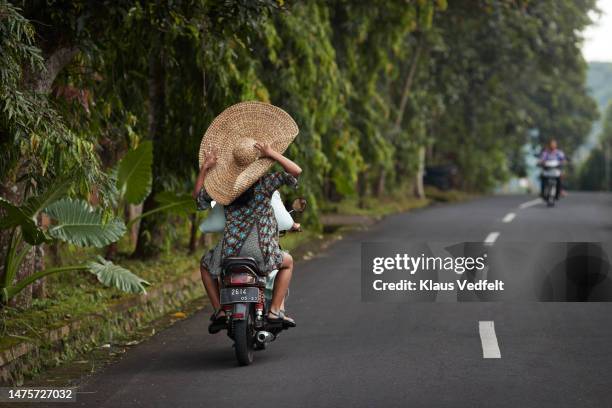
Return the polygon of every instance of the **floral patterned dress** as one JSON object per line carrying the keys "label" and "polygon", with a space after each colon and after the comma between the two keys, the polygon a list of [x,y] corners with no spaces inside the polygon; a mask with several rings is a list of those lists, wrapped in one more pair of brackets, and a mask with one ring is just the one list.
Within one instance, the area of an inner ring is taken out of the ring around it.
{"label": "floral patterned dress", "polygon": [[[283,256],[278,243],[278,225],[271,204],[272,193],[284,184],[294,188],[297,186],[297,179],[286,172],[272,172],[264,175],[254,185],[253,198],[246,205],[236,205],[230,204],[224,207],[226,222],[222,240],[202,257],[201,264],[214,276],[219,276],[221,269],[221,263],[224,258],[236,256],[249,256],[255,258],[262,272],[268,273],[279,268],[282,262]],[[202,187],[196,199],[198,209],[203,210],[211,208],[211,198]]]}

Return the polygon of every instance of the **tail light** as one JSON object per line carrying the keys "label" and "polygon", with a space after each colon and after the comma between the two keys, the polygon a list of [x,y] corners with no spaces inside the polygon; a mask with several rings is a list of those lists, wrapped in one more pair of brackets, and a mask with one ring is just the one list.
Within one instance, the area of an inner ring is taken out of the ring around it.
{"label": "tail light", "polygon": [[251,274],[247,273],[235,273],[224,276],[224,283],[227,285],[241,285],[252,284],[256,283],[256,277]]}

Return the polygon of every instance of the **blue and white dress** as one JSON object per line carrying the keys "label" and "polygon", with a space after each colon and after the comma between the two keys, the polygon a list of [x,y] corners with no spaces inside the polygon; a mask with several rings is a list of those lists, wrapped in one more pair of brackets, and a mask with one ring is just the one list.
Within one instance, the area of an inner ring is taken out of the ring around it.
{"label": "blue and white dress", "polygon": [[[254,190],[252,199],[244,205],[230,204],[224,207],[226,222],[222,240],[201,258],[201,265],[207,269],[211,275],[216,276],[220,274],[222,260],[228,257],[243,256],[251,257],[256,260],[261,271],[267,273],[280,268],[284,256],[278,244],[278,225],[271,204],[271,197],[275,190],[284,185],[297,188],[297,179],[286,172],[274,172],[263,175],[254,185]],[[203,210],[211,208],[212,199],[202,187],[196,199],[198,209]]]}

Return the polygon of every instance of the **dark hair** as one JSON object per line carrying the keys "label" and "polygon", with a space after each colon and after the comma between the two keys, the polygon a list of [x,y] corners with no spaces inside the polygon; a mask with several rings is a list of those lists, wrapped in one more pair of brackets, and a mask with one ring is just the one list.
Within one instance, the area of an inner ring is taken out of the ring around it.
{"label": "dark hair", "polygon": [[246,205],[253,199],[254,193],[254,185],[250,187],[233,201],[230,205],[237,205],[242,206]]}

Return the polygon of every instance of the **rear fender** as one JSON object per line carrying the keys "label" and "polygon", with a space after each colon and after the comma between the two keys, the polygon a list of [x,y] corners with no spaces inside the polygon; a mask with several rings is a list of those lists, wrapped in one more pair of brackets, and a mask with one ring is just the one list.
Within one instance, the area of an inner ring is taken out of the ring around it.
{"label": "rear fender", "polygon": [[247,318],[249,311],[249,304],[247,303],[234,303],[233,306],[232,315],[232,319],[235,320],[244,320]]}

